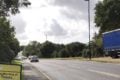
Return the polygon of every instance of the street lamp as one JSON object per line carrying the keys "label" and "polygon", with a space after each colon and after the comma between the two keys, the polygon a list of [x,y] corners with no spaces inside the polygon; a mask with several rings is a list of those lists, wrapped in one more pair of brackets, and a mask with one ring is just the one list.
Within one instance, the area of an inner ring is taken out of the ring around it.
{"label": "street lamp", "polygon": [[89,58],[91,61],[91,52],[90,39],[90,0],[84,0],[88,2],[88,25],[89,29],[88,27],[89,31],[89,45],[88,43],[89,47]]}

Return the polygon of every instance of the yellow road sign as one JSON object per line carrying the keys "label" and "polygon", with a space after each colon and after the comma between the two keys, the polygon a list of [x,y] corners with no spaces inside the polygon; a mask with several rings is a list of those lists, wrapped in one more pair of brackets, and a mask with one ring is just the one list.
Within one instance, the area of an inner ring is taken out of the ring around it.
{"label": "yellow road sign", "polygon": [[21,80],[21,70],[22,70],[20,65],[10,65],[4,64],[0,64],[0,80]]}

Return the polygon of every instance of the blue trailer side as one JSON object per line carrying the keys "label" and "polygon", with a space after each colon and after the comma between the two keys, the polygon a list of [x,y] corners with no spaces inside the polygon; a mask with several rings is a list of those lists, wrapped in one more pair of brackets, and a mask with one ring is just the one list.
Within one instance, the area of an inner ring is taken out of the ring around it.
{"label": "blue trailer side", "polygon": [[118,30],[115,30],[103,33],[103,43],[104,51],[109,53],[111,56],[112,57],[118,57],[119,56],[120,48],[120,29],[116,29]]}

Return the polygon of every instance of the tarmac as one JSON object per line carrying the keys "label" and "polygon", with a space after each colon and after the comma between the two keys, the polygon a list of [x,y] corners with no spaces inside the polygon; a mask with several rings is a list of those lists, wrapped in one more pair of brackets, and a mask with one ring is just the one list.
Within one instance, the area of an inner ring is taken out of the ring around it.
{"label": "tarmac", "polygon": [[23,74],[23,80],[48,80],[48,78],[43,75],[43,74],[30,64],[28,63],[23,63],[23,71],[24,69]]}

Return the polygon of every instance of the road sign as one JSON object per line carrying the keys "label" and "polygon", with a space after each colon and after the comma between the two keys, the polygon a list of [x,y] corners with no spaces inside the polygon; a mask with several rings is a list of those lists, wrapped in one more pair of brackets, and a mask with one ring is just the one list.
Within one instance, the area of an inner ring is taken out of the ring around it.
{"label": "road sign", "polygon": [[0,64],[0,80],[21,80],[21,76],[22,68],[20,65],[12,65],[4,64]]}

